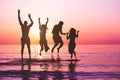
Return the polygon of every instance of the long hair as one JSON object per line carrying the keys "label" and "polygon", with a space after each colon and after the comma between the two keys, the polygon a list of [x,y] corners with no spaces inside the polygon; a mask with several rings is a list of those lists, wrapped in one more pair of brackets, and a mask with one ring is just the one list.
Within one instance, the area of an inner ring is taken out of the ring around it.
{"label": "long hair", "polygon": [[71,28],[70,31],[69,36],[73,36],[74,35],[75,37],[76,33],[76,30],[73,28]]}

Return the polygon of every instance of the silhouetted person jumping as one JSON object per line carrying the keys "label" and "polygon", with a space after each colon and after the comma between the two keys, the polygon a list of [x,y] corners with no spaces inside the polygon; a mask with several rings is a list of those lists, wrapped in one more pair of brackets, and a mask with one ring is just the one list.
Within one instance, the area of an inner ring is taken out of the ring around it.
{"label": "silhouetted person jumping", "polygon": [[40,56],[42,51],[43,51],[43,48],[45,48],[45,52],[47,52],[49,49],[46,38],[46,30],[48,29],[47,26],[49,19],[47,18],[46,24],[42,24],[41,26],[40,18],[38,18],[39,23],[40,35],[40,44],[41,48],[40,51]]}
{"label": "silhouetted person jumping", "polygon": [[68,49],[71,56],[71,60],[73,56],[74,53],[75,59],[77,59],[76,54],[76,52],[74,51],[76,47],[75,38],[78,38],[78,32],[80,31],[75,32],[77,31],[73,28],[71,28],[69,32],[69,34],[68,32],[66,36],[68,40],[69,38],[70,40],[68,46],[69,46]]}
{"label": "silhouetted person jumping", "polygon": [[28,25],[27,21],[23,21],[25,22],[23,24],[20,17],[20,10],[18,10],[18,17],[19,23],[21,27],[22,32],[21,43],[21,57],[23,62],[23,57],[24,45],[27,44],[27,46],[29,54],[29,60],[31,60],[31,56],[30,43],[30,39],[28,35],[29,33],[30,28],[33,24],[33,22],[31,18],[31,15],[29,13],[28,16],[31,22],[28,26],[27,23]]}
{"label": "silhouetted person jumping", "polygon": [[53,54],[54,49],[57,45],[58,47],[59,42],[60,44],[60,45],[57,49],[57,59],[60,60],[59,53],[60,48],[63,46],[63,42],[61,37],[60,34],[64,35],[66,34],[62,32],[62,25],[65,24],[61,21],[60,20],[59,24],[55,25],[52,31],[54,43],[54,45],[51,51],[52,53],[52,54],[51,58],[54,59]]}

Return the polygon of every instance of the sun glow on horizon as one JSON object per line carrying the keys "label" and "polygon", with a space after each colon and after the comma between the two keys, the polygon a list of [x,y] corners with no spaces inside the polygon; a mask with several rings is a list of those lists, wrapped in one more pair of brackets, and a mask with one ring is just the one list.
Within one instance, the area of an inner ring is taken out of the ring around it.
{"label": "sun glow on horizon", "polygon": [[31,39],[31,42],[35,43],[39,43],[39,28],[35,26],[32,26],[30,30],[30,34],[29,35]]}
{"label": "sun glow on horizon", "polygon": [[[39,44],[40,38],[40,33],[39,26],[37,25],[33,25],[30,30],[30,32],[29,36],[31,39],[31,43],[35,44]],[[46,38],[48,43],[54,42],[51,40],[53,40],[52,37],[52,32],[51,34],[52,29],[48,28],[46,32]],[[48,26],[49,26],[49,25],[48,24]]]}

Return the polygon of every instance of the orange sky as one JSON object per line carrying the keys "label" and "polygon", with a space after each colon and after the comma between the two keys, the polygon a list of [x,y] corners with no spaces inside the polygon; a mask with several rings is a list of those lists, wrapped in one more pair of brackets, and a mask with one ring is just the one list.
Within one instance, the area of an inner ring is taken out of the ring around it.
{"label": "orange sky", "polygon": [[[0,44],[5,44],[20,43],[21,33],[21,29],[18,21],[17,10],[20,9],[21,11],[21,17],[23,21],[26,20],[29,22],[28,13],[31,13],[31,16],[34,22],[34,24],[30,30],[30,34],[29,35],[32,43],[38,43],[39,41],[39,34],[38,21],[38,17],[42,18],[41,19],[41,23],[45,23],[46,21],[46,17],[48,17],[49,18],[47,35],[48,43],[51,44],[53,44],[51,31],[52,31],[54,25],[57,24],[61,19],[64,23],[63,28],[63,32],[68,32],[71,27],[73,27],[77,29],[78,30],[80,30],[79,37],[76,41],[76,43],[116,43],[116,44],[120,43],[120,0],[0,0]],[[66,40],[68,42],[65,37],[66,36],[63,36],[63,40],[66,44]]]}

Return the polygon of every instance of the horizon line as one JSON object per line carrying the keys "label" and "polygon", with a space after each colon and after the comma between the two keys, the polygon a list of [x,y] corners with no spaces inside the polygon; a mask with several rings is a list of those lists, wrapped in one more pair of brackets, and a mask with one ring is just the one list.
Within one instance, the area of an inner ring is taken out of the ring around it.
{"label": "horizon line", "polygon": [[[78,43],[75,45],[82,45],[80,44],[84,45],[82,44],[87,45],[120,45],[120,43]],[[0,43],[0,45],[21,45],[21,43]],[[31,45],[39,45],[39,43],[31,43]],[[68,45],[66,42],[64,45]],[[48,44],[51,45],[55,45],[53,44]]]}

